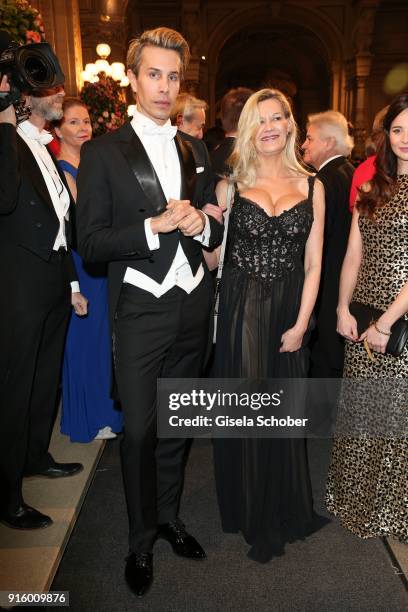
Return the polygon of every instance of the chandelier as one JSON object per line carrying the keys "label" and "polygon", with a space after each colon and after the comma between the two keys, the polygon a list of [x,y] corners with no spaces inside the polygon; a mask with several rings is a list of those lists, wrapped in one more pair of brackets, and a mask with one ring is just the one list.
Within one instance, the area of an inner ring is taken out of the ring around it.
{"label": "chandelier", "polygon": [[110,65],[107,59],[112,51],[109,45],[105,43],[99,43],[96,47],[96,51],[99,57],[95,62],[86,64],[85,69],[81,72],[81,76],[84,82],[89,82],[94,83],[99,81],[98,73],[103,72],[108,76],[111,76],[115,81],[119,81],[119,85],[126,88],[129,84],[129,80],[125,73],[125,65],[121,62],[114,62]]}

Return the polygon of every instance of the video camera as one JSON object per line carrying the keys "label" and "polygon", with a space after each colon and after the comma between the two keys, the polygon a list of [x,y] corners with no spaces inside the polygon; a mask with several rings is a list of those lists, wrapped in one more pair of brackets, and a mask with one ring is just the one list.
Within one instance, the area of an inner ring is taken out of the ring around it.
{"label": "video camera", "polygon": [[35,43],[19,46],[6,31],[0,31],[0,79],[6,73],[10,86],[10,92],[0,92],[0,111],[6,110],[12,103],[15,108],[18,122],[29,117],[30,109],[21,102],[21,93],[34,94],[43,90],[52,89],[64,83],[65,78],[60,66],[58,59],[48,43]]}

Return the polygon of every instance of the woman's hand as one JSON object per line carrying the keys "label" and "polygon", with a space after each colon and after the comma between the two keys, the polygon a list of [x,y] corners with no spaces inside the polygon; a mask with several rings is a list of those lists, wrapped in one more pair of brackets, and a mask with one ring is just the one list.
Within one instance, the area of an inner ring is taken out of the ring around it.
{"label": "woman's hand", "polygon": [[338,316],[337,321],[337,333],[349,340],[355,342],[359,340],[357,328],[357,322],[354,316],[351,315],[348,308],[346,308],[337,311]]}
{"label": "woman's hand", "polygon": [[360,336],[359,340],[363,342],[366,338],[369,348],[376,352],[383,353],[384,355],[389,338],[390,329],[384,325],[382,325],[378,328],[387,333],[382,333],[378,332],[374,323]]}
{"label": "woman's hand", "polygon": [[223,224],[224,219],[223,218],[223,211],[221,207],[220,206],[209,203],[207,203],[202,207],[202,211],[208,215],[212,216],[214,218],[221,224]]}
{"label": "woman's hand", "polygon": [[281,341],[281,346],[279,351],[280,353],[287,352],[294,352],[300,349],[302,345],[303,336],[306,330],[302,330],[294,326],[282,334]]}

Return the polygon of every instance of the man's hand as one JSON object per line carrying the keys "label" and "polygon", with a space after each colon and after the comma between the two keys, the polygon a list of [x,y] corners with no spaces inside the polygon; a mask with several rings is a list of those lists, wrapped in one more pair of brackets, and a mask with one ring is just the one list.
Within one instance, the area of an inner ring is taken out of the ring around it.
{"label": "man's hand", "polygon": [[150,224],[153,234],[164,233],[168,233],[174,231],[182,220],[188,216],[193,208],[191,205],[189,200],[176,200],[170,199],[165,211],[159,215],[151,219]]}
{"label": "man's hand", "polygon": [[190,201],[179,201],[170,199],[167,207],[171,212],[173,218],[178,219],[177,224],[178,229],[182,232],[184,236],[193,237],[203,232],[206,224],[206,217],[204,213],[190,204]]}
{"label": "man's hand", "polygon": [[183,233],[184,236],[191,237],[201,234],[204,230],[206,222],[206,218],[203,212],[191,206],[191,211],[178,225],[179,230]]}
{"label": "man's hand", "polygon": [[[5,110],[0,112],[0,123],[9,123],[16,126],[16,117],[14,107],[11,103]],[[0,93],[10,93],[10,86],[6,75],[3,76],[0,83]]]}
{"label": "man's hand", "polygon": [[72,292],[71,303],[74,309],[75,314],[79,316],[83,316],[87,315],[88,311],[88,300],[79,292]]}
{"label": "man's hand", "polygon": [[218,223],[223,224],[224,221],[223,216],[223,211],[221,207],[220,206],[209,203],[208,203],[203,206],[202,211],[208,215],[212,216]]}

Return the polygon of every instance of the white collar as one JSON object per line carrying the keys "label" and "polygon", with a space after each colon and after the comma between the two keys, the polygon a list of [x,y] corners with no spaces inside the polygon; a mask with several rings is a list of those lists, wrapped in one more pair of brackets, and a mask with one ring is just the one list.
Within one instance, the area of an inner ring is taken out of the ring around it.
{"label": "white collar", "polygon": [[32,122],[27,119],[19,124],[18,128],[23,132],[25,136],[31,139],[39,142],[44,145],[49,144],[53,139],[52,135],[44,129],[40,130]]}
{"label": "white collar", "polygon": [[[151,119],[145,115],[141,113],[136,109],[135,110],[131,122],[132,127],[136,130],[141,130],[142,132],[146,128],[153,128],[159,125]],[[171,125],[170,119],[168,119],[162,127]]]}
{"label": "white collar", "polygon": [[319,171],[331,161],[337,158],[342,157],[342,155],[341,154],[337,154],[333,156],[324,161],[320,166],[318,170]]}

